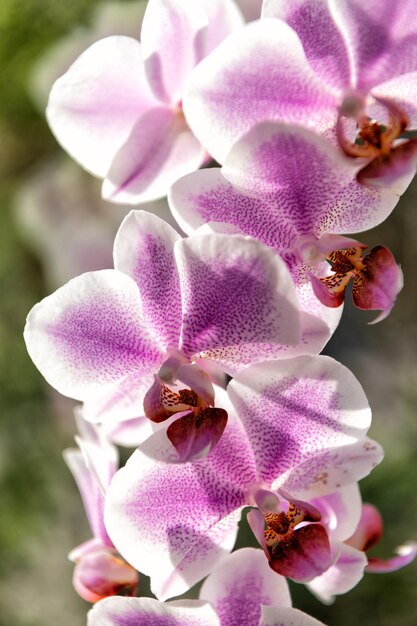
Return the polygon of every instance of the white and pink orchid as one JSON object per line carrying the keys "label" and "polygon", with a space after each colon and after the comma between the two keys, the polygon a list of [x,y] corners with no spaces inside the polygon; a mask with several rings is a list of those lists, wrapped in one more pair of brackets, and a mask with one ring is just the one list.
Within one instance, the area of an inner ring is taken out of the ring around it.
{"label": "white and pink orchid", "polygon": [[[258,506],[259,493],[285,491],[292,499],[307,501],[335,491],[364,477],[383,458],[380,446],[365,436],[370,424],[370,410],[360,385],[348,370],[330,358],[322,356],[306,356],[254,365],[237,374],[226,390],[216,389],[216,403],[228,412],[228,421],[223,435],[216,447],[203,459],[187,463],[177,463],[165,429],[161,429],[140,446],[122,469],[115,474],[106,496],[105,524],[112,541],[122,555],[132,565],[151,577],[152,589],[160,600],[181,594],[209,573],[215,564],[232,549],[236,538],[238,521],[245,506]],[[320,564],[305,575],[305,562],[303,553],[297,560],[298,580],[311,579],[322,571]],[[308,547],[321,563],[321,547],[313,540]],[[325,554],[326,568],[331,564]]]}
{"label": "white and pink orchid", "polygon": [[[250,237],[202,232],[184,240],[165,222],[150,213],[132,211],[124,221],[116,238],[114,252],[115,270],[86,273],[73,280],[37,305],[28,316],[25,337],[30,355],[49,383],[62,393],[85,403],[84,415],[93,421],[126,420],[145,415],[157,423],[173,413],[187,412],[195,420],[185,428],[191,434],[200,412],[218,422],[213,405],[213,388],[204,364],[215,364],[232,376],[250,363],[318,352],[329,338],[329,328],[313,315],[301,313],[290,274],[285,264],[274,252]],[[220,434],[214,428],[191,446],[196,454],[200,445],[205,449],[212,431],[214,444]],[[181,389],[170,387],[178,381],[195,391],[195,397],[181,398]],[[149,427],[144,424],[144,437],[150,434]]]}
{"label": "white and pink orchid", "polygon": [[[388,188],[370,189],[358,183],[354,176],[357,166],[326,140],[310,130],[273,122],[265,122],[254,127],[233,146],[222,168],[211,168],[190,174],[173,184],[169,198],[171,209],[182,229],[189,234],[206,222],[221,222],[232,224],[239,231],[251,235],[277,251],[286,261],[291,271],[302,308],[322,318],[334,329],[340,319],[341,309],[327,308],[341,305],[343,297],[325,297],[335,281],[326,262],[338,250],[356,248],[363,254],[364,245],[341,235],[367,230],[386,218],[397,200],[397,196]],[[389,314],[402,287],[402,274],[390,252],[384,247],[385,252],[373,256],[372,271],[357,298],[360,308],[383,310],[380,319]],[[352,276],[352,269],[364,267],[359,254],[355,265],[343,267],[342,288]],[[318,279],[324,277],[330,283],[328,291]]]}
{"label": "white and pink orchid", "polygon": [[[350,157],[357,157],[361,183],[387,187],[398,193],[402,193],[415,173],[417,158],[416,141],[411,139],[401,148],[403,130],[417,126],[416,53],[416,7],[412,0],[394,0],[383,5],[376,0],[364,3],[359,0],[263,0],[262,19],[246,26],[230,36],[205,60],[194,70],[183,100],[184,111],[195,134],[217,161],[223,164],[233,143],[256,124],[268,120],[300,125],[334,138],[337,133],[341,147]],[[352,121],[358,128],[358,135],[349,138],[345,134]]]}
{"label": "white and pink orchid", "polygon": [[165,196],[171,184],[181,176],[198,168],[209,156],[190,130],[182,106],[182,97],[192,69],[230,33],[244,24],[243,16],[233,0],[149,0],[142,23],[140,42],[130,37],[113,36],[100,40],[87,49],[61,78],[55,84],[51,92],[47,112],[48,121],[60,144],[89,172],[104,179],[102,194],[106,200],[135,204]]}

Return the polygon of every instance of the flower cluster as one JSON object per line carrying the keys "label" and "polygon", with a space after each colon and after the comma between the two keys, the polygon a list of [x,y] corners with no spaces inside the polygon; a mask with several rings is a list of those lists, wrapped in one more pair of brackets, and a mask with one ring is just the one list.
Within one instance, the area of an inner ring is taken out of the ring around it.
{"label": "flower cluster", "polygon": [[[403,285],[402,272],[389,249],[382,244],[371,249],[349,235],[366,231],[388,218],[417,168],[417,143],[410,131],[417,121],[417,15],[413,2],[303,0],[238,2],[234,0],[148,0],[139,41],[126,36],[110,36],[90,46],[53,86],[46,114],[58,142],[86,169],[103,180],[102,197],[117,203],[138,204],[168,195],[171,210],[185,236],[154,214],[133,209],[122,222],[114,243],[114,269],[82,273],[35,306],[28,316],[25,338],[30,356],[49,383],[61,393],[81,402],[77,415],[79,449],[64,452],[83,499],[93,538],[72,551],[75,590],[95,605],[88,615],[88,626],[143,624],[155,626],[314,626],[318,621],[292,608],[286,578],[303,583],[325,603],[353,588],[367,571],[391,571],[409,563],[417,553],[416,543],[405,544],[389,562],[365,555],[383,532],[378,510],[362,502],[357,483],[383,459],[382,447],[367,436],[372,414],[360,384],[345,366],[320,353],[339,323],[347,286],[351,281],[354,304],[361,309],[381,311],[375,322],[388,316]],[[242,510],[260,547],[233,552]],[[149,576],[155,599],[135,597],[139,586],[139,571]],[[163,602],[184,593],[205,577],[198,599]],[[137,448],[125,465],[119,468],[117,444]],[[199,168],[215,159],[217,167]]]}

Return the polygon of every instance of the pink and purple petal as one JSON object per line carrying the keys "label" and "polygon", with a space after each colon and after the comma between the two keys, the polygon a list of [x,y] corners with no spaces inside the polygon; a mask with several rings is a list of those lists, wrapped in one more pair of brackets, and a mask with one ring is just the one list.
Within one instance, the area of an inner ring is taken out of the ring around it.
{"label": "pink and purple petal", "polygon": [[324,129],[334,124],[336,115],[335,94],[318,78],[306,59],[301,42],[295,32],[281,20],[265,19],[247,25],[227,38],[220,46],[194,69],[183,102],[185,115],[192,130],[211,155],[222,164],[232,144],[256,123],[266,120],[281,120]]}
{"label": "pink and purple petal", "polygon": [[[226,430],[215,449],[206,458],[190,463],[175,464],[155,460],[155,457],[168,460],[172,454],[172,446],[162,431],[158,433],[135,452],[125,467],[116,474],[107,493],[105,518],[106,527],[113,542],[121,554],[135,567],[151,576],[153,592],[162,599],[181,594],[209,573],[216,563],[232,549],[236,536],[241,507],[246,503],[246,486],[257,479],[250,449],[241,425],[230,413]],[[235,454],[230,455],[231,448]]]}
{"label": "pink and purple petal", "polygon": [[368,557],[368,564],[365,571],[369,573],[387,573],[396,571],[404,567],[413,562],[417,555],[417,542],[409,542],[395,549],[396,555],[387,560],[375,557]]}
{"label": "pink and purple petal", "polygon": [[369,550],[374,545],[378,543],[382,536],[383,532],[383,522],[381,514],[375,506],[365,503],[362,507],[360,518],[355,528],[349,537],[347,538],[346,543],[360,550],[365,551]]}
{"label": "pink and purple petal", "polygon": [[309,63],[319,77],[330,86],[337,90],[350,85],[350,66],[348,52],[341,33],[334,21],[329,3],[324,0],[264,0],[262,10],[262,18],[270,17],[284,20],[298,35],[302,43],[304,51]]}
{"label": "pink and purple petal", "polygon": [[339,546],[339,554],[335,563],[321,575],[309,582],[308,587],[320,600],[326,604],[331,604],[334,600],[334,596],[346,593],[356,586],[362,578],[364,574],[364,570],[367,563],[367,558],[363,552],[342,543]]}
{"label": "pink and purple petal", "polygon": [[132,211],[124,220],[115,239],[114,250],[114,264],[116,269],[132,277],[135,281],[139,288],[142,304],[142,314],[157,340],[164,350],[178,346],[181,322],[181,298],[178,275],[173,252],[175,242],[181,239],[180,235],[167,223],[155,215],[144,211]]}
{"label": "pink and purple petal", "polygon": [[129,136],[138,118],[145,112],[156,106],[157,102],[150,90],[145,76],[140,45],[134,38],[114,36],[100,40],[87,49],[61,78],[55,84],[51,92],[47,112],[48,122],[57,139],[67,152],[91,173],[101,177],[106,175],[114,156]]}
{"label": "pink and purple petal", "polygon": [[282,345],[297,344],[300,338],[299,310],[290,274],[284,262],[273,252],[254,239],[238,235],[209,234],[192,237],[179,241],[174,248],[180,277],[183,308],[183,318],[180,348],[188,355],[208,358],[222,364],[230,375],[251,362],[274,358]]}
{"label": "pink and purple petal", "polygon": [[370,190],[357,183],[355,176],[360,166],[356,160],[345,157],[339,149],[317,134],[305,128],[274,122],[265,122],[257,125],[239,139],[230,150],[222,170],[223,175],[238,189],[246,190],[249,195],[273,196],[276,207],[276,218],[292,225],[298,235],[314,234],[318,238],[327,233],[335,234],[365,230],[376,225],[390,213],[398,200],[396,190]]}
{"label": "pink and purple petal", "polygon": [[221,626],[258,626],[261,614],[261,605],[273,605],[287,607],[291,607],[291,600],[288,587],[285,578],[277,576],[269,567],[266,559],[262,551],[252,548],[243,548],[226,557],[221,563],[210,575],[204,583],[200,593],[200,598],[209,602],[215,609],[220,619]]}
{"label": "pink and purple petal", "polygon": [[79,435],[74,437],[84,456],[85,463],[101,489],[104,493],[110,483],[111,479],[119,466],[119,455],[117,449],[108,439],[102,428],[85,420],[82,410],[77,407],[74,412]]}
{"label": "pink and purple petal", "polygon": [[133,418],[114,422],[114,423],[109,422],[103,425],[103,429],[109,441],[118,446],[136,448],[153,434],[154,430],[150,421],[144,416],[141,417]]}
{"label": "pink and purple petal", "polygon": [[398,201],[397,193],[389,189],[369,189],[358,183],[355,178],[359,165],[343,155],[341,151],[319,136],[306,129],[269,122],[255,126],[236,142],[229,154],[222,170],[210,169],[193,173],[176,182],[171,189],[169,201],[172,210],[181,227],[189,234],[206,222],[221,222],[231,224],[244,233],[254,236],[283,255],[295,246],[299,236],[314,235],[317,239],[323,235],[362,231],[375,226],[388,216]]}
{"label": "pink and purple petal", "polygon": [[88,626],[218,626],[222,626],[212,607],[207,603],[195,600],[162,603],[150,598],[131,598],[113,597],[104,600],[96,604],[88,614]]}
{"label": "pink and purple petal", "polygon": [[320,302],[326,306],[332,308],[340,307],[344,303],[346,287],[353,278],[353,272],[348,272],[344,274],[337,274],[335,273],[323,278],[318,278],[312,273],[310,273],[310,279],[314,293]]}
{"label": "pink and purple petal", "polygon": [[371,250],[369,254],[363,258],[363,262],[364,268],[356,273],[352,291],[354,304],[360,309],[371,310],[381,310],[382,312],[374,322],[380,321],[388,316],[395,303],[396,298],[403,286],[403,275],[401,269],[397,264],[393,255],[388,248],[381,246],[377,246]]}
{"label": "pink and purple petal", "polygon": [[[362,439],[370,425],[371,415],[367,400],[361,386],[349,370],[329,357],[321,356],[306,356],[287,360],[259,364],[248,368],[239,374],[228,386],[228,392],[235,409],[243,423],[255,454],[259,479],[270,483],[280,478],[276,487],[282,486],[295,497],[302,499],[300,485],[296,489],[290,488],[290,476],[296,474],[296,467],[309,461],[313,464],[317,456],[337,453],[338,448]],[[305,491],[309,491],[314,478],[310,471],[306,476]]]}
{"label": "pink and purple petal", "polygon": [[142,376],[159,367],[162,351],[147,328],[141,315],[141,302],[138,287],[130,277],[114,270],[103,270],[80,275],[35,306],[29,314],[24,334],[30,356],[49,383],[61,393],[79,400],[84,400],[103,392],[129,375],[136,374]]}
{"label": "pink and purple petal", "polygon": [[[327,531],[332,542],[339,542],[344,541],[350,537],[357,527],[361,517],[362,503],[360,492],[357,483],[352,483],[334,492],[311,501],[321,511],[321,521]],[[359,547],[352,543],[353,547]]]}
{"label": "pink and purple petal", "polygon": [[327,449],[313,456],[288,472],[288,475],[277,480],[277,487],[281,486],[291,493],[297,494],[299,498],[306,500],[326,495],[345,486],[358,481],[368,475],[381,461],[383,457],[383,449],[374,441],[367,438],[359,439],[358,441],[345,445]]}
{"label": "pink and purple petal", "polygon": [[368,0],[365,4],[359,0],[331,0],[331,8],[334,19],[345,40],[351,65],[351,87],[367,90],[396,75],[417,70],[416,53],[417,47],[416,38],[417,8],[413,0],[393,0],[388,3],[382,3],[377,0]]}
{"label": "pink and purple petal", "polygon": [[295,345],[282,345],[280,352],[274,356],[278,359],[285,359],[307,354],[315,355],[320,353],[329,340],[332,334],[332,330],[329,325],[314,315],[301,311],[300,315],[301,327],[301,338],[299,343]]}
{"label": "pink and purple petal", "polygon": [[146,112],[138,118],[129,135],[116,153],[107,173],[102,189],[102,194],[105,199],[119,203],[136,204],[158,199],[166,195],[170,186],[179,178],[199,168],[206,158],[206,153],[188,127],[181,112],[177,112],[167,106],[159,105]]}

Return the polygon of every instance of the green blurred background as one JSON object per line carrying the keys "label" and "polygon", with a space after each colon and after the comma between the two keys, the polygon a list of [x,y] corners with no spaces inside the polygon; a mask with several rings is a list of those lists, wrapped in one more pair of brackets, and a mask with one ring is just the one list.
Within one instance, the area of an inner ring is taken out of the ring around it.
{"label": "green blurred background", "polygon": [[[77,597],[71,586],[72,564],[65,559],[69,550],[90,536],[78,492],[61,458],[62,448],[73,445],[74,426],[71,416],[71,404],[52,394],[28,358],[22,338],[25,317],[32,305],[54,288],[36,250],[42,247],[42,238],[57,238],[61,222],[48,214],[32,227],[22,210],[22,192],[27,205],[36,194],[26,183],[40,172],[47,179],[65,158],[48,129],[39,104],[45,96],[34,88],[34,66],[54,43],[75,30],[83,39],[96,21],[94,0],[0,0],[0,14],[0,252],[1,307],[0,312],[0,491],[0,626],[83,626],[88,605]],[[363,497],[380,507],[386,523],[384,539],[376,551],[380,556],[389,556],[395,546],[408,539],[417,539],[416,461],[417,457],[417,284],[414,272],[417,265],[417,182],[410,187],[387,222],[360,239],[372,245],[382,243],[392,248],[405,273],[405,287],[391,316],[379,325],[367,326],[368,316],[347,306],[341,325],[326,351],[352,369],[364,387],[375,415],[371,435],[383,444],[387,453],[384,462],[362,483]],[[329,607],[324,607],[300,586],[292,585],[294,604],[332,626],[368,625],[373,626],[415,626],[417,622],[417,563],[399,572],[385,575],[367,575],[358,587]],[[77,181],[86,186],[94,204],[98,186],[78,170],[70,175],[71,194]],[[124,208],[109,206],[103,209],[111,233],[124,214]],[[82,231],[87,219],[79,208],[75,194],[72,218]],[[72,236],[65,239],[71,247]],[[134,25],[132,35],[140,29]],[[53,263],[52,252],[47,262]]]}

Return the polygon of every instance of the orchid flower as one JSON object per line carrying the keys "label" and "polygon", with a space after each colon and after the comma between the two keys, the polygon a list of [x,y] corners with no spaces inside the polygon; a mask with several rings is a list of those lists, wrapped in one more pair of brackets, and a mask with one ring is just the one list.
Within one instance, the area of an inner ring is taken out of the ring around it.
{"label": "orchid flower", "polygon": [[73,579],[74,588],[81,597],[89,602],[96,602],[101,599],[122,592],[135,595],[138,584],[138,574],[117,552],[109,538],[104,526],[103,516],[104,510],[104,494],[118,466],[118,456],[116,448],[107,441],[98,427],[85,421],[80,413],[76,417],[80,435],[76,440],[80,449],[68,449],[64,451],[64,458],[76,481],[81,494],[93,537],[70,552],[69,557],[75,564]]}
{"label": "orchid flower", "polygon": [[[125,466],[116,473],[106,494],[105,517],[106,528],[113,543],[130,564],[151,577],[152,590],[160,600],[181,594],[209,573],[214,566],[234,546],[239,518],[245,506],[257,507],[265,492],[272,492],[272,498],[279,497],[278,490],[291,494],[292,501],[307,501],[334,491],[365,476],[383,458],[380,446],[365,436],[370,423],[370,411],[362,389],[349,370],[330,358],[323,356],[301,356],[296,358],[259,364],[246,368],[229,383],[227,390],[216,389],[216,403],[228,412],[228,420],[224,433],[217,446],[205,458],[188,463],[178,463],[165,429],[161,428],[136,450]],[[322,560],[322,544],[313,537],[306,547],[318,565],[310,570],[308,580],[322,571],[320,563],[329,566],[327,546]],[[305,559],[303,554],[295,554],[300,579],[305,580]]]}
{"label": "orchid flower", "polygon": [[328,327],[309,314],[301,316],[290,274],[285,264],[274,252],[250,237],[213,233],[197,234],[185,240],[166,223],[150,213],[132,211],[123,222],[115,241],[114,256],[116,269],[87,273],[76,278],[34,307],[28,317],[25,336],[29,352],[34,362],[50,384],[63,394],[85,402],[84,411],[87,419],[98,421],[129,419],[145,415],[155,422],[160,422],[175,414],[182,420],[171,425],[172,444],[187,458],[215,445],[227,421],[227,416],[221,407],[214,407],[214,393],[209,370],[213,362],[232,376],[250,363],[319,351],[329,337]]}
{"label": "orchid flower", "polygon": [[55,84],[51,92],[47,112],[47,117],[52,130],[63,148],[89,172],[104,179],[102,192],[104,199],[132,204],[149,201],[166,195],[170,185],[181,176],[198,168],[207,158],[207,153],[190,130],[182,108],[182,95],[192,68],[206,56],[232,31],[242,26],[243,18],[234,0],[149,0],[143,19],[141,31],[141,42],[127,36],[113,36],[100,40],[87,49],[61,78]]}
{"label": "orchid flower", "polygon": [[333,138],[337,134],[340,146],[345,153],[359,161],[358,167],[360,183],[388,187],[402,194],[415,173],[417,157],[417,143],[415,139],[403,140],[403,132],[417,126],[417,92],[416,87],[417,65],[415,47],[417,32],[415,3],[411,0],[393,0],[383,5],[377,0],[371,0],[364,3],[359,0],[264,0],[261,19],[234,33],[194,70],[183,100],[185,114],[193,131],[214,158],[222,164],[233,143],[258,122],[272,120],[305,126]]}
{"label": "orchid flower", "polygon": [[[341,311],[327,308],[330,298],[317,297],[317,289],[313,290],[310,277],[324,278],[331,272],[325,260],[338,250],[358,245],[356,241],[340,235],[368,230],[386,218],[398,198],[390,189],[369,189],[357,183],[353,173],[358,168],[334,146],[312,131],[273,122],[267,122],[256,126],[236,142],[221,169],[211,168],[190,174],[174,184],[170,193],[169,202],[174,215],[183,230],[189,234],[206,222],[219,222],[231,224],[239,231],[253,236],[274,249],[285,259],[292,273],[302,309],[319,316],[334,328],[340,319]],[[372,276],[362,291],[360,302],[361,308],[382,309],[385,315],[390,311],[402,286],[401,273],[385,247],[385,253],[380,252],[372,265]]]}
{"label": "orchid flower", "polygon": [[134,599],[130,598],[110,598],[95,605],[88,615],[88,626],[126,626],[133,623],[137,626],[241,626],[307,626],[320,626],[321,623],[298,610],[291,608],[291,600],[287,584],[283,577],[278,577],[270,571],[260,551],[252,548],[243,548],[226,557],[222,562],[208,577],[204,583],[200,592],[200,600],[180,600],[163,603],[147,598]]}

